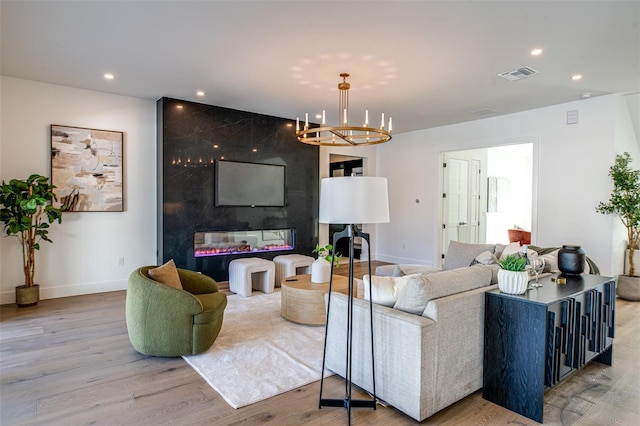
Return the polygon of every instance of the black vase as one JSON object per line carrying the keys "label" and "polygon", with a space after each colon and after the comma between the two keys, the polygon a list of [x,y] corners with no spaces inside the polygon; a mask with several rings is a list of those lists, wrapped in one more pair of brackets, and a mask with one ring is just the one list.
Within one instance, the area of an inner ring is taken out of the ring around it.
{"label": "black vase", "polygon": [[578,275],[584,272],[586,259],[586,254],[579,245],[565,245],[558,251],[558,269],[565,275]]}

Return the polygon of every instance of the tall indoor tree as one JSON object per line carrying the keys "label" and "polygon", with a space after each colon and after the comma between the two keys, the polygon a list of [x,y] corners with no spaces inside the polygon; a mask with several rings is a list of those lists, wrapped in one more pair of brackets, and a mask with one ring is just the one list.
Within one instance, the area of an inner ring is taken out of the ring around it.
{"label": "tall indoor tree", "polygon": [[48,177],[37,174],[32,174],[26,180],[12,179],[7,183],[3,180],[0,189],[0,221],[4,226],[4,230],[7,236],[14,236],[20,241],[22,248],[23,268],[25,279],[24,285],[16,287],[16,300],[19,305],[24,306],[33,305],[39,301],[39,292],[32,290],[27,290],[25,303],[21,303],[18,295],[23,293],[22,289],[31,289],[39,287],[35,284],[35,250],[39,250],[41,241],[52,242],[48,235],[50,224],[56,222],[61,223],[64,207],[56,208],[51,205],[51,201],[57,199],[54,190],[55,186],[49,183]]}
{"label": "tall indoor tree", "polygon": [[627,230],[627,240],[628,246],[627,257],[629,269],[627,275],[621,275],[618,280],[618,295],[626,299],[640,300],[640,277],[637,276],[634,261],[634,254],[640,243],[640,170],[630,168],[632,158],[627,151],[621,155],[617,155],[614,165],[610,167],[609,175],[613,182],[613,188],[608,202],[600,202],[595,211],[600,213],[618,216]]}

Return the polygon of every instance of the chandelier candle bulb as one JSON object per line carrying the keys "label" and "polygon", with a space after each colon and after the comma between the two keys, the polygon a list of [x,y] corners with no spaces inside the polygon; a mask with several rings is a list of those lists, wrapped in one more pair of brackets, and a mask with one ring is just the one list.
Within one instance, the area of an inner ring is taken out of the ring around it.
{"label": "chandelier candle bulb", "polygon": [[392,132],[392,117],[390,117],[389,120],[389,124],[388,128],[389,132]]}
{"label": "chandelier candle bulb", "polygon": [[384,113],[382,113],[381,124],[381,125],[380,129],[384,129],[385,125],[384,127],[385,116],[384,118]]}
{"label": "chandelier candle bulb", "polygon": [[300,131],[300,126],[299,117],[297,117],[296,122],[296,133]]}
{"label": "chandelier candle bulb", "polygon": [[307,130],[309,125],[308,124],[308,113],[305,113],[305,125],[304,129]]}
{"label": "chandelier candle bulb", "polygon": [[368,127],[369,123],[368,110],[365,110],[365,125],[363,126]]}
{"label": "chandelier candle bulb", "polygon": [[346,107],[343,111],[343,117],[344,117],[343,119],[344,125],[347,125],[348,121],[347,110]]}
{"label": "chandelier candle bulb", "polygon": [[325,110],[323,110],[322,113],[322,125],[324,126],[326,123],[325,114]]}

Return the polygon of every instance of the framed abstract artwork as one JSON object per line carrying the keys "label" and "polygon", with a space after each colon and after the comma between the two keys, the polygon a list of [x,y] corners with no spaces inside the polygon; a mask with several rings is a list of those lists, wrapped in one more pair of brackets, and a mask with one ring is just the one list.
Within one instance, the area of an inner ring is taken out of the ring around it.
{"label": "framed abstract artwork", "polygon": [[57,197],[54,206],[59,208],[63,205],[67,205],[67,211],[118,212],[124,211],[123,183],[123,132],[56,125],[51,125],[51,183],[57,187],[54,191]]}

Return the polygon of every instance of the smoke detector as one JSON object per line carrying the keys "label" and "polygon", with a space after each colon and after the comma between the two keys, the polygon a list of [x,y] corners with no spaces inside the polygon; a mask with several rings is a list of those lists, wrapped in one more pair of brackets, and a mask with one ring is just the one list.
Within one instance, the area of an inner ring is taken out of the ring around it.
{"label": "smoke detector", "polygon": [[529,67],[523,67],[504,72],[498,74],[498,76],[503,78],[509,81],[514,81],[522,79],[530,76],[539,73],[539,72]]}

